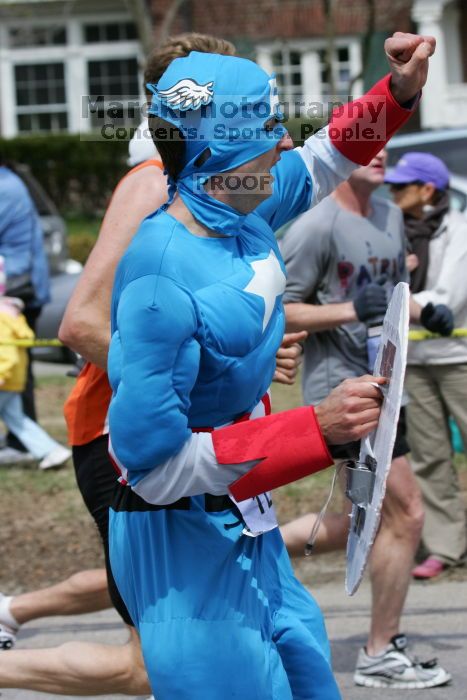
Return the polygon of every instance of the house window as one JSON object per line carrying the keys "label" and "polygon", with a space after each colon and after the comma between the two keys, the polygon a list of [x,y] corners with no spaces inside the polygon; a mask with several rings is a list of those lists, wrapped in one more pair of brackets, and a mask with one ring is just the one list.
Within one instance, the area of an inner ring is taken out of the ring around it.
{"label": "house window", "polygon": [[[343,46],[335,49],[332,62],[332,71],[334,82],[334,89],[337,95],[343,95],[347,94],[349,85],[352,75],[350,56],[350,51],[348,46]],[[323,95],[330,95],[332,91],[331,82],[329,72],[329,67],[326,60],[326,49],[322,48],[318,52],[320,64],[321,90]]]}
{"label": "house window", "polygon": [[297,50],[292,50],[286,47],[283,47],[272,53],[271,57],[279,91],[287,95],[300,95],[302,91],[302,83],[301,52]]}
{"label": "house window", "polygon": [[138,77],[138,64],[136,59],[112,59],[112,60],[88,61],[88,78],[89,94],[97,106],[91,113],[91,124],[94,129],[109,123],[115,126],[137,126],[141,119],[139,97],[140,89]]}
{"label": "house window", "polygon": [[[135,24],[127,14],[116,10],[114,14],[96,15],[89,6],[89,14],[83,16],[79,12],[59,13],[45,20],[32,18],[7,20],[0,28],[0,45],[5,38],[6,51],[0,52],[0,124],[3,137],[12,137],[19,133],[68,130],[73,133],[83,133],[92,131],[109,121],[118,111],[119,124],[132,126],[141,120],[142,81],[139,68],[141,53]],[[121,108],[114,108],[114,102],[120,102]],[[99,12],[99,3],[95,2],[95,11]],[[87,96],[89,96],[89,111],[87,111]]]}
{"label": "house window", "polygon": [[332,81],[326,55],[326,41],[321,39],[306,41],[297,40],[284,43],[263,44],[258,46],[257,53],[258,62],[268,72],[275,71],[281,101],[290,101],[294,104],[295,116],[302,107],[297,106],[302,98],[318,99],[324,103],[333,91],[338,95],[347,95],[350,82],[353,76],[359,74],[361,66],[360,41],[355,38],[346,39],[338,37],[335,41],[332,63]]}
{"label": "house window", "polygon": [[27,26],[10,27],[8,34],[8,39],[10,48],[22,48],[52,46],[59,46],[66,45],[67,41],[67,32],[65,26]]}
{"label": "house window", "polygon": [[135,24],[131,22],[122,22],[118,23],[114,23],[88,24],[84,25],[84,43],[91,43],[127,41],[132,41],[137,39],[137,33]]}
{"label": "house window", "polygon": [[65,80],[65,68],[62,62],[57,63],[35,64],[28,64],[16,65],[14,71],[15,79],[17,127],[19,132],[42,131],[58,131],[66,129],[68,125]]}
{"label": "house window", "polygon": [[33,132],[46,132],[63,131],[67,129],[68,123],[67,112],[32,112],[25,114],[18,114],[17,117],[18,131],[22,133]]}
{"label": "house window", "polygon": [[133,58],[128,59],[94,60],[88,62],[88,77],[89,91],[90,95],[119,96],[139,96],[138,69],[137,59]]}

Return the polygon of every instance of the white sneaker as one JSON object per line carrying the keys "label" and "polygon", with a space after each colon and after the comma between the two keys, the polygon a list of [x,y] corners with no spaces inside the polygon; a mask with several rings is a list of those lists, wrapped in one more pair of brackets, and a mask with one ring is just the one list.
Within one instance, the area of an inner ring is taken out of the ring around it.
{"label": "white sneaker", "polygon": [[30,453],[21,451],[11,447],[6,446],[0,449],[0,465],[11,466],[17,466],[23,464],[29,464],[36,460]]}
{"label": "white sneaker", "polygon": [[71,450],[61,445],[60,445],[55,448],[42,459],[39,463],[39,468],[44,470],[51,468],[58,468],[64,465],[68,460],[72,454]]}
{"label": "white sneaker", "polygon": [[406,653],[407,643],[406,635],[398,634],[393,637],[384,652],[377,656],[369,656],[364,648],[360,650],[358,657],[354,680],[357,685],[366,687],[381,688],[389,687],[401,689],[422,689],[445,685],[451,681],[451,675],[439,666],[436,659],[421,663],[417,658],[412,658]]}
{"label": "white sneaker", "polygon": [[15,644],[16,640],[16,635],[17,631],[1,623],[0,624],[0,650],[8,650],[12,649]]}

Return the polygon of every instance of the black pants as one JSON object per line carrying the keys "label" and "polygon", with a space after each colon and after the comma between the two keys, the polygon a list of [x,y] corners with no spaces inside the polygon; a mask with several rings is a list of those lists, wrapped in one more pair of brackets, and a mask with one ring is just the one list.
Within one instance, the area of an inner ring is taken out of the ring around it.
{"label": "black pants", "polygon": [[108,436],[104,435],[84,445],[73,447],[73,459],[77,483],[86,506],[97,526],[103,543],[104,549],[109,593],[114,606],[126,624],[133,626],[132,620],[116,586],[110,566],[108,536],[109,514],[109,508],[114,498],[115,491],[118,486],[117,475],[108,455]]}

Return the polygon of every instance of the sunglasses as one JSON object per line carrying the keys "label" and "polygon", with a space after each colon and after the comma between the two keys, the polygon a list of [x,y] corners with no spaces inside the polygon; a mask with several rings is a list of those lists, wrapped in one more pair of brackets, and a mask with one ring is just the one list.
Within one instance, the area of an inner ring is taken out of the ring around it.
{"label": "sunglasses", "polygon": [[391,183],[390,185],[390,189],[396,191],[400,191],[412,185],[414,185],[421,186],[425,184],[423,181],[418,180],[405,183]]}

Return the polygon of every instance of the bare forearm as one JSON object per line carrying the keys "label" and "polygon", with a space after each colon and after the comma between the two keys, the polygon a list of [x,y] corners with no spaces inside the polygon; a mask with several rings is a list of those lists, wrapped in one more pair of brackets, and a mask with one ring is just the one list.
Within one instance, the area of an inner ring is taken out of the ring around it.
{"label": "bare forearm", "polygon": [[357,321],[355,310],[353,303],[349,302],[321,305],[302,303],[285,303],[286,323],[286,327],[288,332],[305,330],[309,332],[317,332],[332,329],[344,324]]}
{"label": "bare forearm", "polygon": [[108,323],[107,327],[97,330],[91,327],[89,335],[85,332],[76,339],[70,347],[79,354],[86,360],[105,370],[107,369],[107,361],[110,338],[110,329]]}
{"label": "bare forearm", "polygon": [[409,309],[410,321],[413,323],[420,323],[420,315],[423,308],[414,300],[411,295],[409,302]]}
{"label": "bare forearm", "polygon": [[71,298],[59,330],[59,337],[62,342],[87,360],[106,370],[108,349],[110,340],[110,315],[109,302],[110,292],[104,283],[105,293],[100,295],[94,293],[93,298],[89,297],[88,290],[95,290],[95,286],[91,285],[87,289],[87,281],[84,274],[75,293]]}
{"label": "bare forearm", "polygon": [[104,219],[97,242],[90,255],[80,279],[68,305],[59,332],[60,339],[86,359],[105,369],[110,339],[110,302],[115,270],[122,256],[137,230],[141,221],[161,205],[167,197],[166,180],[160,169],[154,166],[149,166],[138,171],[130,173],[116,189]]}

